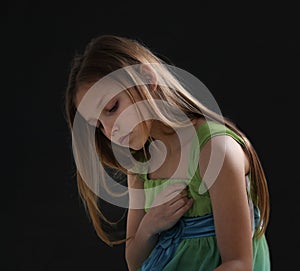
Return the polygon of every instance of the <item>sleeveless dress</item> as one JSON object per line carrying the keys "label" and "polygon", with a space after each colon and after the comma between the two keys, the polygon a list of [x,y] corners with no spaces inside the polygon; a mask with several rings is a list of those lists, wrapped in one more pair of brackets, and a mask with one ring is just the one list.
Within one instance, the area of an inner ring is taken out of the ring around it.
{"label": "sleeveless dress", "polygon": [[[181,239],[174,253],[168,263],[159,268],[153,267],[149,267],[149,263],[147,268],[143,265],[138,271],[148,270],[175,271],[209,271],[213,270],[221,264],[221,258],[219,252],[215,235],[209,235],[209,236]],[[193,161],[198,161],[199,157],[199,153],[202,147],[211,137],[219,135],[226,135],[230,136],[240,144],[244,144],[244,140],[231,130],[221,124],[212,121],[208,121],[198,127],[197,134],[197,144],[192,143],[189,161],[188,176],[189,196],[194,198],[193,206],[184,214],[183,218],[200,218],[208,215],[212,215],[212,208],[209,191],[199,193],[202,180],[199,173]],[[270,258],[268,245],[264,234],[262,237],[253,237],[253,271],[270,271]],[[148,179],[148,174],[145,172],[139,176],[144,182],[145,193],[146,197],[145,210],[147,212],[156,196],[161,191],[162,187],[171,183],[187,181],[180,179],[156,179],[154,180]],[[250,181],[247,186],[248,199],[251,213],[253,214],[253,204],[250,195]],[[246,178],[248,181],[251,179]]]}

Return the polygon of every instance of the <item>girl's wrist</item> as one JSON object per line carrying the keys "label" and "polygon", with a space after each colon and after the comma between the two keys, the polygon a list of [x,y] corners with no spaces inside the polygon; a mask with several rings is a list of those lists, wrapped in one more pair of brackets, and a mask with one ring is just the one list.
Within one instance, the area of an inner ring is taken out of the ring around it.
{"label": "girl's wrist", "polygon": [[155,238],[157,238],[159,234],[159,230],[156,230],[155,228],[155,224],[151,218],[149,217],[150,215],[151,214],[147,213],[146,214],[141,222],[140,227],[143,232],[144,236],[146,236],[150,239]]}

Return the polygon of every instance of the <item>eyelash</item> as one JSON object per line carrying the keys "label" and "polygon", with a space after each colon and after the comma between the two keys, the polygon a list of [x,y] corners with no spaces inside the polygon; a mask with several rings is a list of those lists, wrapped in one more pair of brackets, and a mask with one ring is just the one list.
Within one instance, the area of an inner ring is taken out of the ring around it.
{"label": "eyelash", "polygon": [[116,101],[116,102],[112,108],[107,111],[110,113],[115,112],[118,108],[118,101]]}
{"label": "eyelash", "polygon": [[[118,108],[119,103],[117,100],[116,102],[111,109],[107,110],[110,114],[111,113],[115,112]],[[103,129],[103,125],[102,124],[98,119],[97,124],[97,128],[102,129]]]}

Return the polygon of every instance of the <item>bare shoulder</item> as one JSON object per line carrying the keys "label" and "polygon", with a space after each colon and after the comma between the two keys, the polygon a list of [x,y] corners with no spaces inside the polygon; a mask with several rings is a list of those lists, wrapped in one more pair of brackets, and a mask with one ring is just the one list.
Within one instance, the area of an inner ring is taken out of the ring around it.
{"label": "bare shoulder", "polygon": [[203,177],[205,173],[209,168],[215,171],[228,171],[237,170],[243,172],[244,175],[247,175],[249,171],[249,162],[248,158],[241,145],[234,139],[228,135],[218,135],[213,137],[206,142],[201,150],[199,160],[199,167],[201,176]]}

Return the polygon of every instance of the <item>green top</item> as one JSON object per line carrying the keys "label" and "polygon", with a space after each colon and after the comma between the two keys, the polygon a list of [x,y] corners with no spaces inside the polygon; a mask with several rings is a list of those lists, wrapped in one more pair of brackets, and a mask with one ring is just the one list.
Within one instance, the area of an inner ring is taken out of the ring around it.
{"label": "green top", "polygon": [[[144,183],[146,199],[145,206],[145,211],[148,211],[154,199],[161,190],[169,184],[177,182],[184,182],[188,183],[190,196],[194,198],[193,206],[186,212],[184,216],[189,217],[201,216],[212,213],[212,208],[210,196],[207,190],[201,193],[203,187],[202,179],[199,173],[198,165],[200,150],[208,140],[214,136],[221,135],[226,135],[230,136],[237,141],[241,146],[245,144],[242,138],[232,131],[223,125],[212,121],[208,121],[200,126],[197,130],[197,138],[193,139],[189,158],[188,173],[188,180],[178,179],[156,179],[154,180],[148,179],[146,169],[140,176]],[[221,260],[215,235],[206,237],[183,239],[179,245],[174,256],[170,262],[164,267],[162,271],[180,271],[184,270],[193,271],[211,271],[221,264]],[[270,261],[268,244],[264,235],[260,238],[253,237],[253,271],[270,271]],[[248,196],[250,195],[248,190]]]}
{"label": "green top", "polygon": [[191,147],[190,156],[187,174],[188,178],[187,180],[179,179],[156,179],[154,180],[148,179],[148,173],[140,174],[140,178],[144,181],[144,185],[146,197],[145,209],[147,212],[156,196],[162,190],[168,185],[172,183],[181,182],[186,182],[189,188],[189,194],[194,200],[193,206],[185,213],[185,216],[190,217],[201,216],[207,214],[212,213],[212,209],[210,197],[208,192],[205,188],[204,193],[201,192],[204,187],[202,183],[202,179],[199,173],[198,167],[199,155],[200,151],[206,142],[212,137],[218,135],[228,135],[233,137],[237,141],[241,144],[245,144],[244,143],[243,139],[235,133],[223,125],[212,121],[207,121],[198,128],[197,133],[197,138],[194,138]]}

